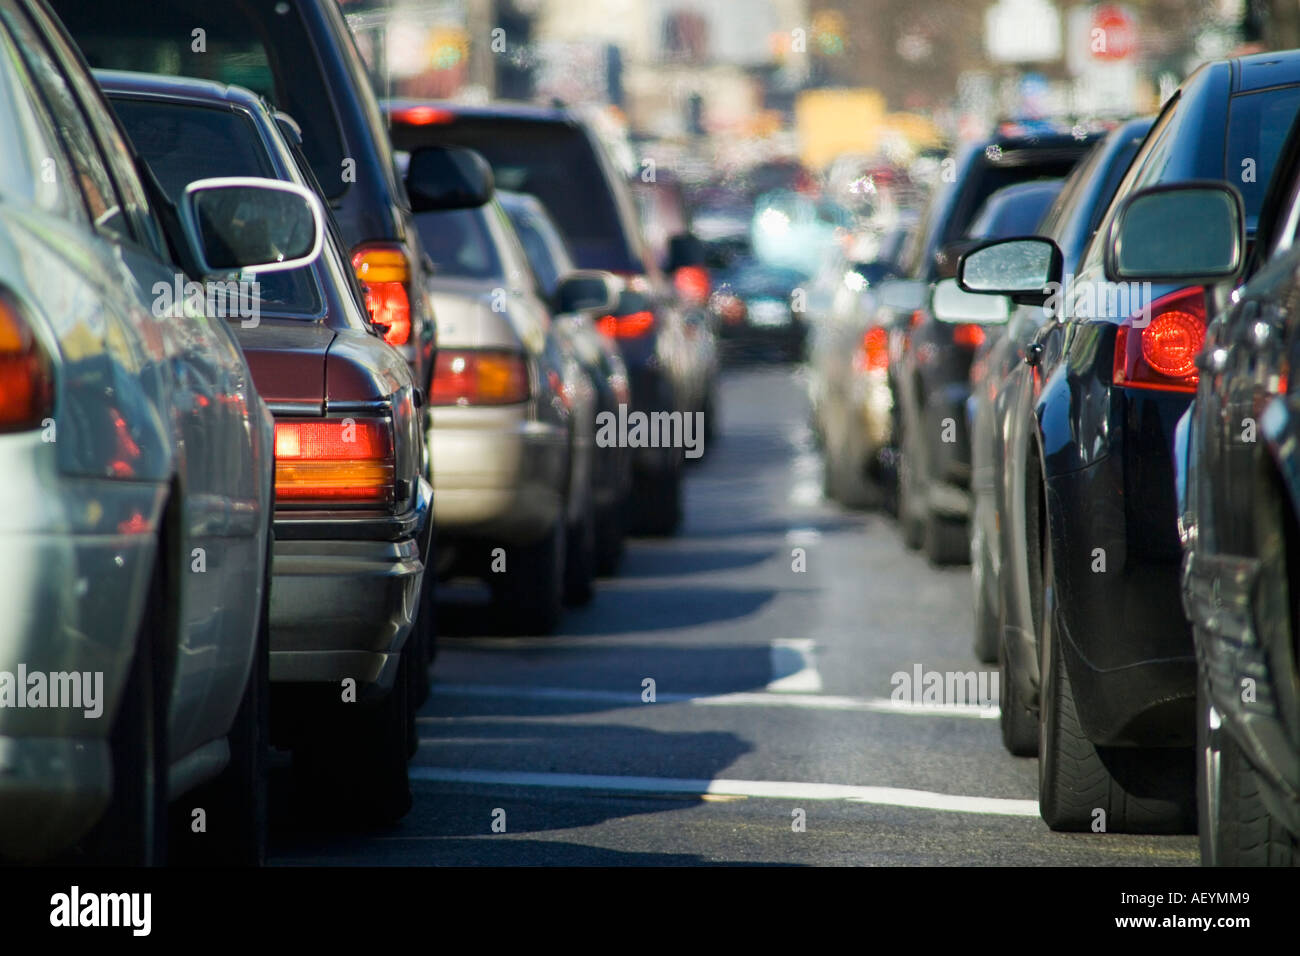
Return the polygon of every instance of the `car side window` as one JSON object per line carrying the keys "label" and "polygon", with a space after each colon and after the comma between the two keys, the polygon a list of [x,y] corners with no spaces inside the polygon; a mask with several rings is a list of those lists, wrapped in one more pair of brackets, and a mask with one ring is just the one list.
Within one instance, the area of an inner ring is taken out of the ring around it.
{"label": "car side window", "polygon": [[97,85],[84,66],[78,53],[42,8],[37,7],[32,14],[44,23],[46,36],[54,53],[61,62],[89,123],[112,182],[116,187],[131,225],[143,243],[164,260],[169,258],[164,230],[151,207],[132,152],[111,110],[105,109]]}
{"label": "car side window", "polygon": [[0,194],[84,226],[87,219],[70,162],[58,144],[58,136],[22,67],[9,33],[0,25]]}
{"label": "car side window", "polygon": [[118,239],[131,239],[131,232],[122,202],[105,166],[88,123],[73,93],[71,84],[29,20],[9,2],[2,8],[5,20],[13,34],[24,61],[58,131],[75,171],[77,181],[92,223],[102,233]]}

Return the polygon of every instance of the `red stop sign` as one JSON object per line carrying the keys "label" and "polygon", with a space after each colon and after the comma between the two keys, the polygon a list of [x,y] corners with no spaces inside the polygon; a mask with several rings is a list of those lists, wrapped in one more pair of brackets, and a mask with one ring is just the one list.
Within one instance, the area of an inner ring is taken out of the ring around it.
{"label": "red stop sign", "polygon": [[1094,10],[1090,32],[1090,49],[1094,58],[1109,61],[1118,61],[1126,59],[1133,53],[1136,42],[1136,31],[1133,19],[1123,8],[1113,5],[1101,5]]}

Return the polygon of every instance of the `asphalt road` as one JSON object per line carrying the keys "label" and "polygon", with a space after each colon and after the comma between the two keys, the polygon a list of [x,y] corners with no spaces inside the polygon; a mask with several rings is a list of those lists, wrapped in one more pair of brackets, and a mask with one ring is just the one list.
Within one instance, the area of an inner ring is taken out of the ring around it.
{"label": "asphalt road", "polygon": [[632,541],[621,575],[602,582],[591,606],[569,614],[559,636],[500,639],[472,589],[458,589],[441,612],[442,639],[433,694],[419,716],[421,747],[412,764],[414,808],[393,830],[360,834],[306,830],[286,811],[275,815],[272,862],[283,864],[475,865],[769,864],[864,865],[1195,865],[1196,837],[1138,837],[1115,834],[1052,834],[1036,815],[1036,761],[1009,757],[1000,744],[996,711],[979,705],[935,706],[916,689],[917,703],[894,703],[894,674],[993,672],[970,654],[971,604],[968,569],[935,570],[905,546],[885,516],[846,512],[820,499],[820,467],[806,426],[807,408],[798,372],[774,367],[730,371],[723,381],[721,438],[689,472],[685,527],[677,539]]}

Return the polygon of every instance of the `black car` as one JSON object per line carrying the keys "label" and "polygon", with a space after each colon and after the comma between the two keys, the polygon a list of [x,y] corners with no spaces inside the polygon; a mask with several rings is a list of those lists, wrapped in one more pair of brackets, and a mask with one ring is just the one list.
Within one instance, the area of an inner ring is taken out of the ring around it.
{"label": "black car", "polygon": [[[471,148],[488,159],[500,188],[537,196],[562,230],[578,268],[611,271],[626,280],[617,311],[599,323],[618,343],[631,377],[631,412],[703,413],[708,428],[717,369],[703,310],[684,310],[668,273],[699,265],[687,236],[672,237],[669,262],[656,262],[641,234],[628,185],[589,126],[564,109],[504,103],[481,107],[435,102],[394,101],[386,104],[395,148],[407,151],[438,144]],[[674,533],[681,519],[682,448],[636,448],[634,472],[637,530],[660,534]]]}
{"label": "black car", "polygon": [[[1253,252],[1243,271],[1250,279],[1209,324],[1197,365],[1201,373],[1195,400],[1178,427],[1175,464],[1179,497],[1179,530],[1184,552],[1183,602],[1193,626],[1197,660],[1197,804],[1202,863],[1209,865],[1300,865],[1300,681],[1296,585],[1300,571],[1300,490],[1294,369],[1300,360],[1300,329],[1293,304],[1300,293],[1300,246],[1296,236],[1300,209],[1300,123],[1296,123],[1281,155],[1260,214]],[[1172,271],[1225,271],[1225,280],[1215,286],[1216,302],[1223,302],[1238,273],[1205,257],[1207,236],[1226,240],[1220,248],[1244,247],[1246,238],[1227,222],[1223,227],[1183,232],[1165,248]],[[1226,204],[1213,191],[1190,187],[1156,197],[1175,215],[1201,218]]]}
{"label": "black car", "polygon": [[336,217],[353,269],[366,288],[366,303],[373,323],[385,329],[385,340],[401,350],[416,372],[417,384],[427,388],[431,373],[436,327],[426,289],[426,263],[411,217],[410,201],[403,183],[398,179],[387,132],[355,42],[335,0],[245,0],[217,5],[199,0],[53,0],[54,7],[94,68],[182,75],[248,87],[295,118],[301,129],[303,152]]}
{"label": "black car", "polygon": [[[1267,182],[1300,103],[1300,51],[1214,61],[1198,69],[1167,102],[1115,194],[1075,275],[1066,282],[1060,250],[1049,239],[1011,240],[966,254],[959,277],[968,289],[1014,295],[1026,302],[1061,301],[1062,307],[1029,344],[1027,357],[1042,388],[1006,427],[1026,443],[1009,461],[1008,486],[1024,490],[1005,522],[1022,530],[1028,588],[1020,612],[1038,626],[1005,642],[1010,672],[1038,676],[1034,688],[1021,687],[1018,720],[1038,711],[1040,814],[1053,829],[1089,831],[1103,812],[1106,829],[1121,832],[1187,831],[1195,827],[1194,786],[1196,671],[1191,630],[1182,612],[1173,455],[1175,429],[1196,391],[1199,372],[1194,361],[1206,333],[1207,284],[1195,273],[1170,281],[1142,263],[1158,261],[1174,236],[1205,231],[1195,220],[1128,216],[1139,192],[1198,181],[1230,182],[1241,189],[1247,233],[1253,236]],[[999,279],[990,272],[1013,261],[1021,282]]]}
{"label": "black car", "polygon": [[803,309],[799,308],[796,294],[811,278],[799,270],[746,257],[734,259],[726,268],[714,270],[715,288],[709,301],[725,356],[730,358],[771,356],[797,362],[803,357],[808,328]]}
{"label": "black car", "polygon": [[[1036,666],[1031,676],[1019,668],[1025,656],[1001,653],[1002,643],[1035,629],[1027,609],[1027,570],[1023,563],[1024,549],[1015,546],[1025,532],[1013,519],[1024,512],[1020,504],[1022,487],[1007,479],[1024,471],[1009,464],[1025,451],[1025,438],[1007,427],[1008,422],[1023,424],[1030,419],[1019,410],[1032,405],[1043,382],[1025,361],[1027,349],[1051,314],[1039,304],[1024,304],[1015,308],[1002,336],[991,338],[976,352],[971,374],[971,490],[972,496],[971,545],[976,657],[987,663],[1003,660],[1018,667],[1004,674],[999,690],[1004,696],[1001,716],[1004,745],[1013,753],[1026,756],[1038,753],[1037,705],[1030,709],[1012,702],[1036,699]],[[1147,118],[1130,121],[1114,131],[1075,169],[1038,229],[1060,247],[1066,271],[1075,273],[1085,248],[1152,122]]]}
{"label": "black car", "polygon": [[[968,537],[970,462],[966,409],[973,352],[986,335],[966,328],[966,324],[939,320],[930,309],[927,294],[907,321],[894,327],[890,376],[895,402],[895,433],[900,447],[898,505],[904,541],[911,547],[923,547],[934,563],[955,563],[969,559]],[[999,137],[969,147],[951,166],[952,182],[937,192],[928,205],[919,228],[903,258],[903,273],[915,284],[927,287],[954,274],[959,253],[976,242],[969,233],[989,198],[1005,186],[1066,176],[1096,141],[1096,135],[1051,134]]]}

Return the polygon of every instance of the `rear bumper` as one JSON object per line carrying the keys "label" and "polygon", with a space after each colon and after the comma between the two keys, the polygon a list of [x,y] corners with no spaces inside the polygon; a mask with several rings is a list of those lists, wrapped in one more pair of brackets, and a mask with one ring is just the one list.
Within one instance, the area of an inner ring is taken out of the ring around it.
{"label": "rear bumper", "polygon": [[270,617],[271,646],[270,677],[274,683],[337,683],[349,678],[384,691],[392,685],[403,646],[418,611],[420,589],[426,556],[421,553],[431,518],[431,488],[421,478],[414,521],[405,524],[412,532],[396,540],[361,538],[309,539],[280,537],[282,523],[278,522],[274,551]]}
{"label": "rear bumper", "polygon": [[[1183,564],[1183,595],[1186,611],[1194,626],[1198,662],[1207,682],[1211,703],[1253,767],[1259,771],[1265,803],[1292,833],[1300,834],[1300,748],[1287,726],[1285,702],[1280,699],[1278,677],[1270,661],[1288,659],[1289,649],[1268,647],[1264,635],[1275,634],[1283,629],[1258,626],[1261,610],[1255,603],[1260,566],[1257,558],[1189,553]],[[1254,694],[1243,693],[1248,686]]]}
{"label": "rear bumper", "polygon": [[433,425],[428,436],[433,465],[433,482],[439,539],[445,542],[471,538],[514,544],[529,544],[541,538],[563,514],[568,476],[569,435],[563,426],[530,420],[522,407],[501,408],[437,408],[433,414]]}

